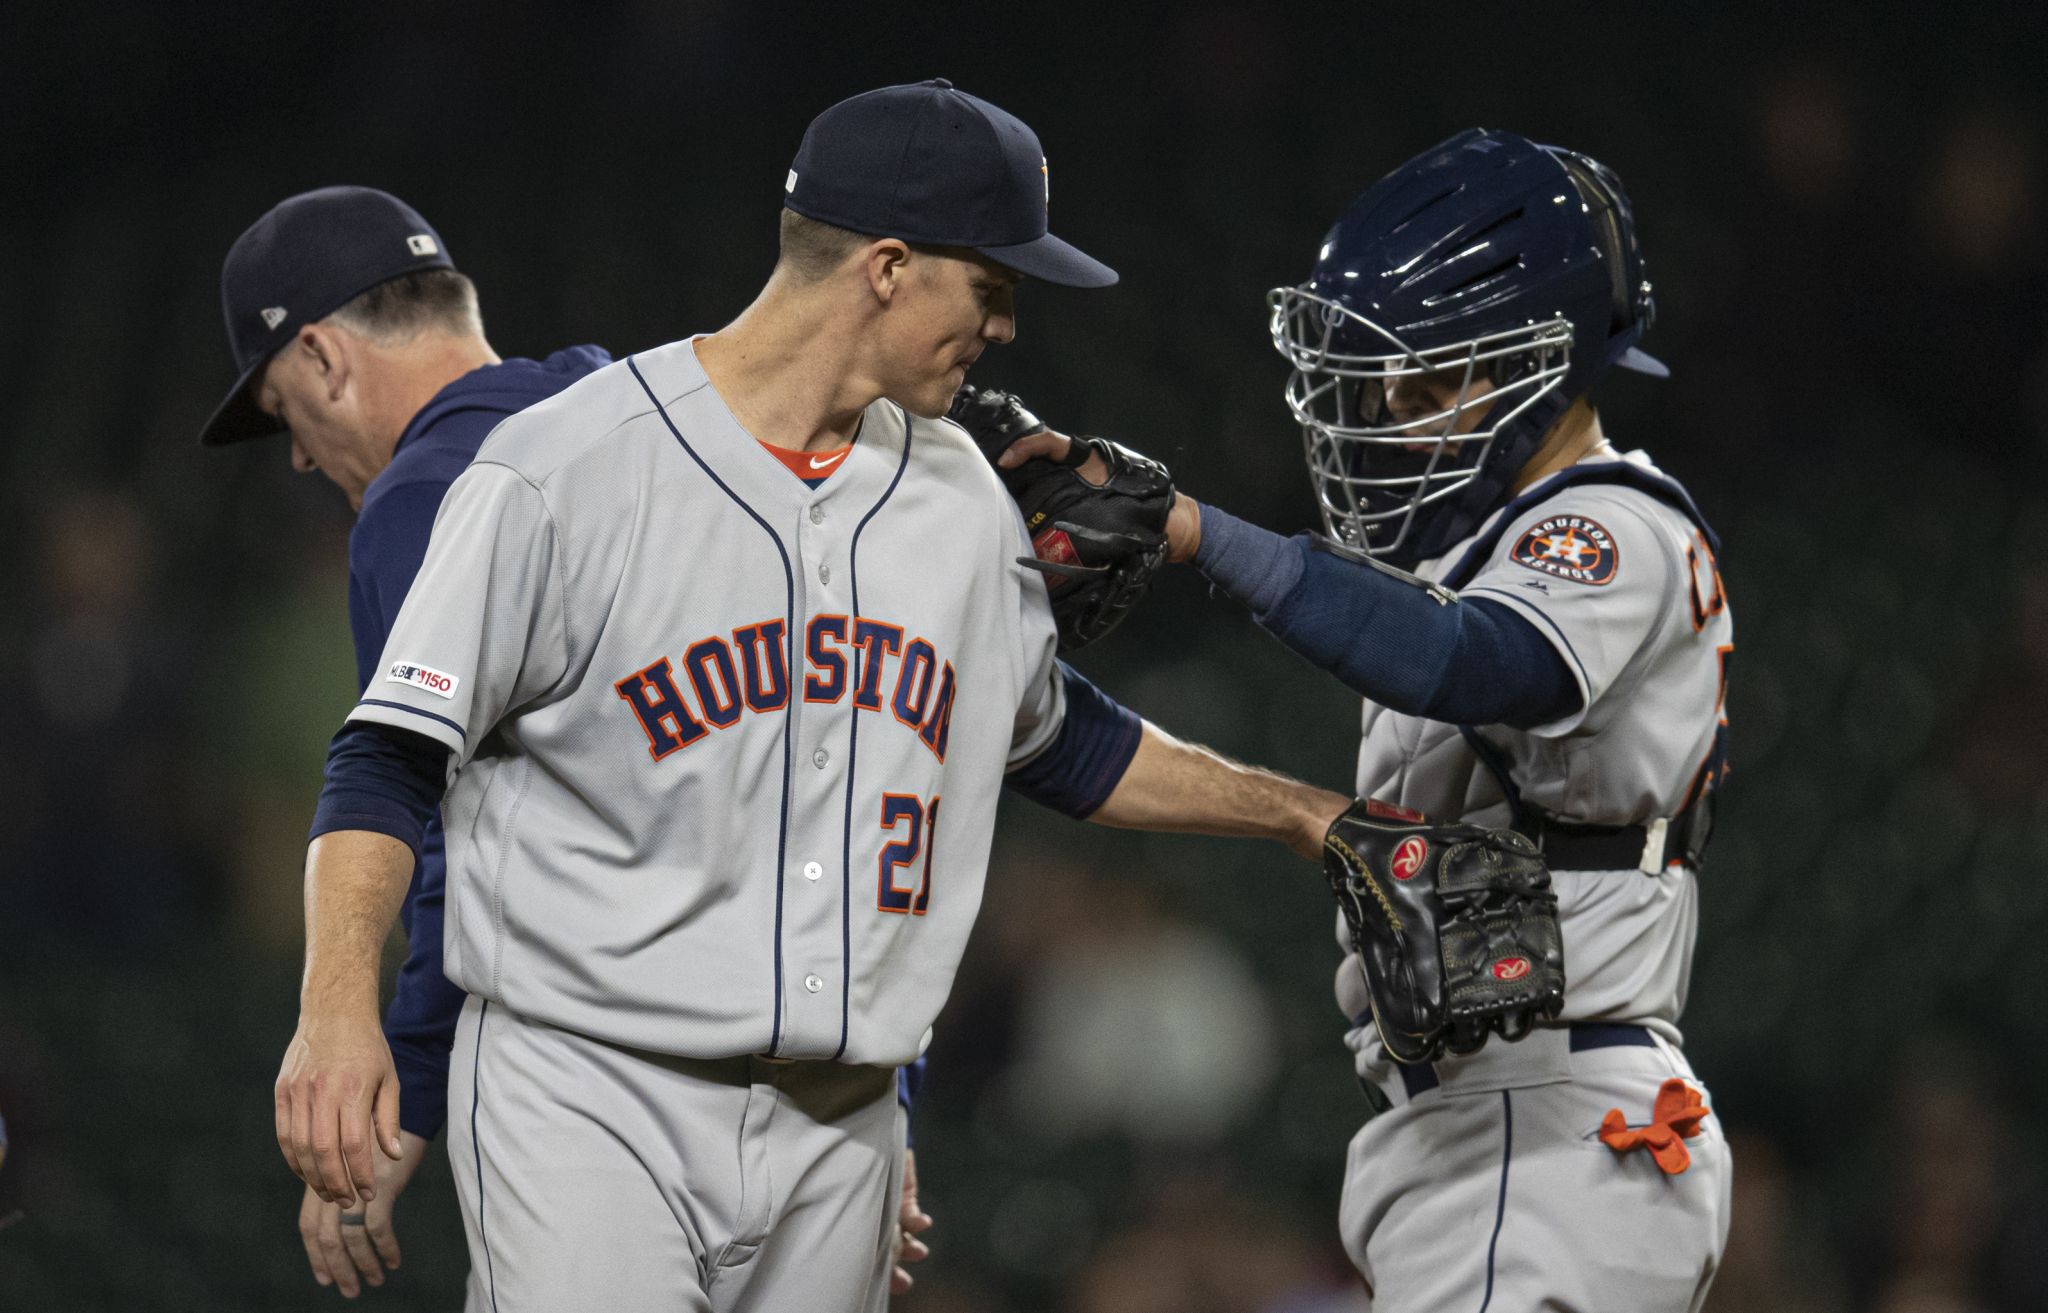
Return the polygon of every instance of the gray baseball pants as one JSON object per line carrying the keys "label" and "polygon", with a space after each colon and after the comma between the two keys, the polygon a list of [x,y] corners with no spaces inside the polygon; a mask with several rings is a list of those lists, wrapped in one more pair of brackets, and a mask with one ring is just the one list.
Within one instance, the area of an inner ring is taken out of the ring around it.
{"label": "gray baseball pants", "polygon": [[1661,1083],[1676,1077],[1706,1094],[1677,1048],[1634,1027],[1588,1027],[1586,1031],[1633,1031],[1647,1041],[1575,1050],[1566,1029],[1539,1030],[1514,1045],[1492,1039],[1478,1054],[1435,1064],[1432,1088],[1412,1093],[1395,1068],[1380,1066],[1378,1087],[1394,1106],[1367,1122],[1351,1143],[1339,1222],[1346,1249],[1368,1285],[1374,1310],[1464,1310],[1492,1313],[1540,1309],[1561,1313],[1688,1313],[1701,1308],[1729,1231],[1732,1160],[1717,1117],[1709,1115],[1685,1143],[1690,1165],[1667,1175],[1644,1148],[1618,1154],[1599,1137],[1607,1110],[1619,1109],[1630,1128],[1647,1123]]}
{"label": "gray baseball pants", "polygon": [[460,1018],[451,1066],[448,1140],[471,1256],[467,1313],[533,1313],[583,1308],[608,1313],[748,1313],[799,1309],[875,1313],[885,1308],[906,1135],[893,1069],[742,1057],[706,1061],[626,1049],[517,1015],[501,1004],[470,997]]}

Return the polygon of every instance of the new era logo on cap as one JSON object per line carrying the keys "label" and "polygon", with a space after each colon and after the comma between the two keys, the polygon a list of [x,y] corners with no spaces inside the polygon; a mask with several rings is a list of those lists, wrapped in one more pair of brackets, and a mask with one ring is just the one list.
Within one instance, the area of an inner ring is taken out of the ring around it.
{"label": "new era logo on cap", "polygon": [[260,315],[267,329],[275,329],[287,317],[288,311],[283,307],[268,307],[260,311]]}
{"label": "new era logo on cap", "polygon": [[439,253],[439,245],[431,234],[415,234],[406,239],[407,248],[414,256],[430,256]]}

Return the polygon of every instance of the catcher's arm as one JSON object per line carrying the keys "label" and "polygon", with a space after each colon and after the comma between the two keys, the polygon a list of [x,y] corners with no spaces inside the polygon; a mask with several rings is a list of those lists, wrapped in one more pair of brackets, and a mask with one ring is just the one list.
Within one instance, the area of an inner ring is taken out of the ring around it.
{"label": "catcher's arm", "polygon": [[1583,705],[1584,694],[1568,660],[1531,620],[1499,600],[1461,596],[1405,572],[1328,548],[1305,535],[1288,539],[1211,507],[1195,564],[1217,587],[1248,606],[1259,624],[1299,654],[1374,702],[1391,709],[1452,724],[1540,726],[1570,715]]}
{"label": "catcher's arm", "polygon": [[[1482,598],[1465,599],[1392,568],[1319,549],[1305,536],[1289,539],[1211,507],[1207,534],[1203,506],[1176,489],[1164,527],[1166,561],[1192,561],[1217,587],[1250,607],[1257,621],[1287,645],[1374,702],[1403,712],[1455,724],[1545,725],[1582,707],[1584,695],[1566,660],[1532,623],[1504,605]],[[1047,427],[1007,394],[964,389],[955,413],[1009,478],[1035,458],[1063,465],[1075,459],[1074,440]],[[1081,478],[1098,485],[1110,474],[1108,464],[1092,453],[1078,465]]]}

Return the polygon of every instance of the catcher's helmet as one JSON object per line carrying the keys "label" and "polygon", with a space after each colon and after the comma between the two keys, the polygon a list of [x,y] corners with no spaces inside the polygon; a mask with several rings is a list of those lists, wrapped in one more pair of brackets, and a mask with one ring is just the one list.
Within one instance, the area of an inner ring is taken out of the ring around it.
{"label": "catcher's helmet", "polygon": [[[1441,554],[1494,510],[1550,425],[1612,365],[1663,375],[1664,367],[1635,347],[1655,313],[1626,195],[1614,173],[1586,156],[1503,132],[1475,128],[1453,137],[1394,170],[1356,199],[1324,239],[1308,282],[1270,292],[1272,340],[1293,367],[1285,398],[1303,430],[1307,461],[1331,536],[1377,557],[1408,566]],[[1387,379],[1459,370],[1459,399],[1442,412],[1398,423],[1384,405]],[[1476,430],[1458,434],[1460,420],[1480,404],[1489,407]],[[1478,379],[1492,383],[1492,391],[1472,396]]]}

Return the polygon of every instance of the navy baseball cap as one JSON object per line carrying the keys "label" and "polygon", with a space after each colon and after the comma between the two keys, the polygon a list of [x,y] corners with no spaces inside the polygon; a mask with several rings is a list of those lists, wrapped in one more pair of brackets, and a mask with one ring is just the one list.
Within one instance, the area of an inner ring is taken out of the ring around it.
{"label": "navy baseball cap", "polygon": [[886,87],[851,97],[818,114],[807,129],[786,182],[784,203],[792,210],[814,220],[858,233],[928,244],[970,248],[1019,273],[1069,287],[1103,287],[1118,281],[1116,272],[1048,232],[1049,170],[1038,137],[1018,118],[937,78],[916,84]]}
{"label": "navy baseball cap", "polygon": [[200,445],[222,445],[280,433],[280,424],[258,407],[248,388],[253,377],[306,323],[318,321],[377,284],[415,271],[454,267],[439,236],[416,211],[392,195],[367,187],[335,186],[295,195],[272,208],[236,240],[225,259],[221,277],[223,312],[239,378],[200,433]]}

